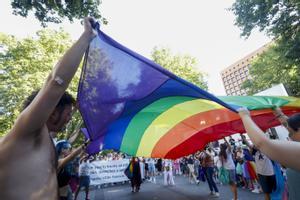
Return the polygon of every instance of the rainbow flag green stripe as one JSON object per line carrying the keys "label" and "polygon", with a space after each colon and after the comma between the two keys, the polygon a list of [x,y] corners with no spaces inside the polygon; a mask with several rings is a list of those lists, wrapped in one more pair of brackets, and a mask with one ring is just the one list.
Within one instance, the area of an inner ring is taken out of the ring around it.
{"label": "rainbow flag green stripe", "polygon": [[280,107],[285,105],[291,102],[291,99],[289,98],[276,97],[264,96],[219,96],[218,98],[229,104],[243,106],[243,107],[247,107],[250,110],[254,110],[263,109],[272,108],[276,106]]}
{"label": "rainbow flag green stripe", "polygon": [[122,151],[126,152],[131,155],[135,155],[139,146],[141,138],[142,138],[145,131],[154,120],[160,115],[164,112],[172,107],[177,104],[189,101],[196,99],[192,97],[180,96],[176,96],[174,97],[169,97],[160,99],[152,103],[146,107],[136,114],[129,124],[123,137],[122,143],[120,149]]}

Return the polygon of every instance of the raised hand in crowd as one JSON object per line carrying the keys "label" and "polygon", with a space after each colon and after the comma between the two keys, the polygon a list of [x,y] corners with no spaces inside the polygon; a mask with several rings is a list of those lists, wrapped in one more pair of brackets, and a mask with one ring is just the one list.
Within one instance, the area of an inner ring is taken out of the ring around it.
{"label": "raised hand in crowd", "polygon": [[[300,152],[300,142],[276,140],[270,140],[251,118],[250,113],[246,108],[242,108],[238,110],[238,111],[249,137],[257,149],[258,149],[267,156],[273,160],[277,161],[283,165],[300,171],[300,158],[299,160]],[[300,126],[295,131],[295,126],[294,128],[295,134],[300,134]],[[300,123],[298,122],[299,126]]]}
{"label": "raised hand in crowd", "polygon": [[59,172],[67,163],[68,163],[74,159],[83,152],[85,152],[87,146],[90,142],[90,140],[85,141],[82,145],[81,145],[75,149],[68,155],[65,157],[58,160],[58,166],[57,168]]}

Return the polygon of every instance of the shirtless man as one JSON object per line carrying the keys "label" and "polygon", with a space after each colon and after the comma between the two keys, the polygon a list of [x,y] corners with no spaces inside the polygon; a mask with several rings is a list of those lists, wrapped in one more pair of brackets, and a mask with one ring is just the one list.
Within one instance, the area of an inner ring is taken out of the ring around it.
{"label": "shirtless man", "polygon": [[48,132],[57,132],[61,130],[71,117],[72,104],[60,104],[61,97],[66,96],[65,92],[79,65],[83,55],[92,39],[96,36],[96,32],[92,29],[91,22],[92,18],[84,18],[84,31],[77,42],[69,49],[51,72],[42,88],[33,100],[22,112],[17,119],[13,127],[7,135],[1,139],[0,144],[0,199],[11,200],[30,200],[34,199],[41,200],[45,199],[50,200],[58,200],[57,167],[57,159],[55,153],[55,149],[51,138]]}

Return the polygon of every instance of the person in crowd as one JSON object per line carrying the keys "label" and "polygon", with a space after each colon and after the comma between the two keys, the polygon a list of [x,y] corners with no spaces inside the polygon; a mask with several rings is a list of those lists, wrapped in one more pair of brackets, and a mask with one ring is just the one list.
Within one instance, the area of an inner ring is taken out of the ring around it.
{"label": "person in crowd", "polygon": [[187,164],[187,160],[186,157],[184,157],[180,159],[180,167],[182,171],[182,174],[185,176],[189,175],[188,174]]}
{"label": "person in crowd", "polygon": [[215,183],[219,182],[218,177],[218,170],[217,163],[219,160],[218,152],[216,150],[213,146],[214,143],[209,143],[207,146],[207,152],[213,159],[214,166],[213,169],[213,178]]}
{"label": "person in crowd", "polygon": [[79,156],[75,157],[75,159],[70,163],[71,167],[71,177],[69,183],[70,188],[71,190],[72,196],[72,200],[74,199],[76,191],[79,185],[79,167],[80,157],[82,153]]}
{"label": "person in crowd", "polygon": [[156,166],[156,167],[158,175],[161,175],[162,173],[163,164],[162,166],[162,160],[161,158],[157,159]]}
{"label": "person in crowd", "polygon": [[171,160],[165,160],[163,161],[164,179],[164,184],[165,186],[169,185],[174,186],[175,184],[173,175],[173,171],[172,167],[173,165]]}
{"label": "person in crowd", "polygon": [[149,166],[147,161],[144,157],[143,160],[143,161],[145,168],[145,180],[150,180],[149,171]]}
{"label": "person in crowd", "polygon": [[232,158],[232,150],[231,146],[226,139],[227,138],[224,138],[225,142],[220,145],[220,152],[219,154],[222,165],[228,172],[229,176],[229,183],[234,196],[233,200],[237,200],[238,198],[236,183],[235,167],[234,162]]}
{"label": "person in crowd", "polygon": [[141,174],[141,178],[143,182],[145,179],[145,166],[144,159],[142,158],[140,158],[139,162]]}
{"label": "person in crowd", "polygon": [[296,114],[288,118],[279,108],[274,109],[274,113],[277,119],[286,127],[289,132],[289,138],[293,141],[270,140],[251,118],[250,113],[246,108],[240,108],[239,113],[247,133],[249,137],[258,150],[260,150],[263,154],[267,156],[271,159],[278,162],[284,166],[290,168],[286,170],[288,186],[289,199],[300,199],[300,191],[298,188],[300,181],[300,158],[299,160],[300,152],[300,114]]}
{"label": "person in crowd", "polygon": [[85,199],[88,200],[89,200],[89,195],[90,177],[90,170],[91,166],[90,161],[91,163],[94,159],[94,158],[88,155],[84,155],[81,159],[80,161],[79,172],[79,185],[77,189],[75,194],[75,198],[74,199],[76,200],[80,191],[80,190],[83,186],[85,189]]}
{"label": "person in crowd", "polygon": [[72,148],[70,143],[67,141],[60,141],[62,142],[58,142],[56,146],[57,154],[59,158],[58,163],[58,182],[60,198],[62,200],[67,200],[72,199],[72,192],[70,186],[69,188],[69,183],[72,177],[72,172],[74,163],[72,162],[75,158],[77,156],[81,153],[84,152],[85,148],[88,143],[88,142],[76,148],[75,150],[71,151]]}
{"label": "person in crowd", "polygon": [[194,173],[197,180],[197,184],[198,183],[201,181],[198,179],[199,175],[199,171],[200,165],[199,154],[194,154]]}
{"label": "person in crowd", "polygon": [[244,160],[243,165],[243,173],[244,179],[245,179],[247,184],[246,187],[247,188],[251,191],[257,192],[256,191],[257,175],[254,167],[255,163],[254,162],[254,158],[250,152],[249,148],[246,145],[244,146],[243,147]]}
{"label": "person in crowd", "polygon": [[237,186],[240,187],[246,188],[247,184],[247,183],[244,177],[244,172],[242,171],[244,171],[243,167],[245,160],[244,162],[244,157],[243,150],[241,146],[238,146],[236,149],[236,170],[237,182]]}
{"label": "person in crowd", "polygon": [[[50,136],[50,132],[57,132],[63,129],[65,125],[70,119],[74,99],[65,91],[77,70],[83,56],[91,41],[97,34],[93,29],[91,23],[92,18],[85,18],[84,23],[84,32],[73,46],[68,50],[49,75],[41,89],[29,96],[24,105],[23,110],[18,117],[9,133],[5,135],[0,144],[0,188],[6,188],[0,190],[0,199],[58,199],[57,167],[56,164],[55,149],[52,140]],[[10,155],[14,155],[12,160]]]}
{"label": "person in crowd", "polygon": [[[71,195],[71,191],[69,187],[69,182],[71,178],[70,165],[70,163],[68,163],[64,166],[60,167],[61,168],[58,172],[58,182],[59,190],[60,200],[69,200]],[[57,154],[59,158],[59,159],[63,159],[70,155],[72,146],[66,141],[60,141],[56,146]]]}
{"label": "person in crowd", "polygon": [[155,160],[152,158],[148,158],[148,168],[150,180],[150,182],[155,183],[156,183],[155,170]]}
{"label": "person in crowd", "polygon": [[176,159],[173,164],[174,166],[174,174],[177,175],[181,175],[180,163],[180,159]]}
{"label": "person in crowd", "polygon": [[141,183],[142,183],[141,171],[140,166],[139,159],[136,157],[132,157],[132,158],[129,165],[130,166],[130,170],[132,173],[132,177],[130,178],[132,190],[132,193],[137,192],[139,192]]}
{"label": "person in crowd", "polygon": [[243,135],[241,135],[242,140],[244,144],[245,144],[249,147],[251,152],[255,159],[256,169],[256,171],[258,175],[259,182],[261,186],[265,196],[265,200],[271,200],[271,195],[272,191],[276,189],[276,179],[273,167],[272,161],[266,156],[258,150],[245,139],[247,138]]}
{"label": "person in crowd", "polygon": [[214,170],[215,172],[213,177],[215,182],[215,183],[220,184],[222,183],[220,181],[219,178],[218,174],[219,176],[219,171],[222,166],[222,164],[221,160],[219,156],[219,153],[216,152],[215,156],[214,154],[214,163],[215,165]]}
{"label": "person in crowd", "polygon": [[214,159],[213,154],[211,149],[209,150],[207,149],[211,147],[207,147],[203,152],[201,160],[202,160],[201,166],[204,168],[205,176],[210,190],[210,194],[216,197],[219,197],[219,191],[215,182],[213,178],[214,170]]}
{"label": "person in crowd", "polygon": [[188,177],[189,175],[189,182],[192,183],[193,183],[193,181],[198,184],[199,183],[199,179],[198,181],[195,174],[194,162],[194,158],[191,154],[187,160],[187,164],[189,173]]}

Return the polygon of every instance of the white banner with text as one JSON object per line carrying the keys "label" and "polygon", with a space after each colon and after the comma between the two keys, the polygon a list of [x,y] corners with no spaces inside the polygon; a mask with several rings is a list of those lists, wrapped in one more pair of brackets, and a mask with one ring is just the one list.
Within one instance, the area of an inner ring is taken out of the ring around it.
{"label": "white banner with text", "polygon": [[125,159],[121,160],[103,161],[93,161],[90,165],[89,173],[90,175],[90,185],[98,185],[106,183],[114,183],[118,182],[127,181],[128,179],[126,175],[124,173],[125,170],[129,164],[129,159]]}

